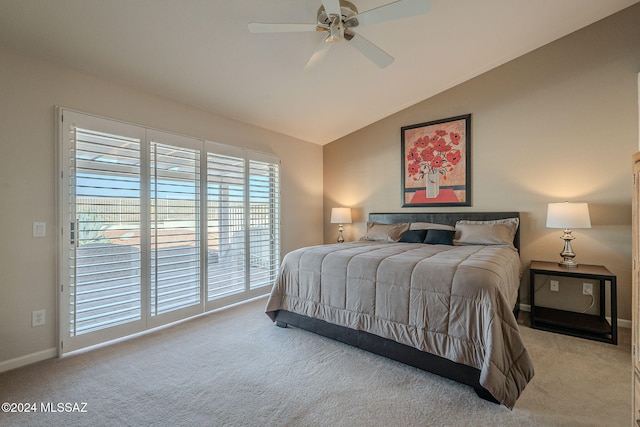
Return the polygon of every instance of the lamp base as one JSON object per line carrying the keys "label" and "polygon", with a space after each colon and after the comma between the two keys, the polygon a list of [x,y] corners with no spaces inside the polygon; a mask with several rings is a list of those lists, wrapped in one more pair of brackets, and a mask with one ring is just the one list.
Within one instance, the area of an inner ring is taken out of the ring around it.
{"label": "lamp base", "polygon": [[567,268],[575,268],[579,265],[571,260],[564,260],[566,261],[558,262],[558,264],[559,266]]}
{"label": "lamp base", "polygon": [[560,267],[571,268],[575,268],[579,265],[572,260],[577,255],[573,252],[570,241],[576,238],[571,234],[571,230],[565,229],[564,234],[561,238],[565,242],[563,250],[560,254],[564,261],[558,263]]}

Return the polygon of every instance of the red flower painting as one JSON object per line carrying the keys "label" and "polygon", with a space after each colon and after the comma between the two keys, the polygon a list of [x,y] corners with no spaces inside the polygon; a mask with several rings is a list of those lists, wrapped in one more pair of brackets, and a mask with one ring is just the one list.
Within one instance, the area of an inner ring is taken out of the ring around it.
{"label": "red flower painting", "polygon": [[432,206],[470,206],[470,144],[471,128],[470,124],[471,114],[459,116],[401,127],[402,194],[403,207]]}
{"label": "red flower painting", "polygon": [[429,173],[433,174],[438,173],[446,181],[448,172],[452,172],[461,159],[461,151],[456,147],[460,144],[461,138],[460,134],[456,132],[447,132],[438,128],[432,136],[424,136],[417,139],[409,146],[409,150],[406,156],[407,164],[407,173],[415,181],[423,179],[425,175]]}

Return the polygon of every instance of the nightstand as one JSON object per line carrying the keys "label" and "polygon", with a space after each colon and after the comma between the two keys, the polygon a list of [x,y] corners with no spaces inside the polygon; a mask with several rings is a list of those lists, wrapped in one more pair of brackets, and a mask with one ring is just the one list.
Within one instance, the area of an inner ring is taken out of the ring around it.
{"label": "nightstand", "polygon": [[[561,333],[568,335],[600,341],[617,345],[617,305],[616,276],[603,266],[596,265],[580,264],[575,268],[560,267],[557,262],[532,261],[530,267],[530,300],[531,308],[530,315],[532,328]],[[538,306],[535,305],[535,278],[538,274],[554,277],[564,277],[593,280],[599,282],[600,307],[599,315],[580,313]],[[608,282],[610,287],[610,297],[609,302],[610,306],[611,324],[605,318],[606,300],[605,287]]]}

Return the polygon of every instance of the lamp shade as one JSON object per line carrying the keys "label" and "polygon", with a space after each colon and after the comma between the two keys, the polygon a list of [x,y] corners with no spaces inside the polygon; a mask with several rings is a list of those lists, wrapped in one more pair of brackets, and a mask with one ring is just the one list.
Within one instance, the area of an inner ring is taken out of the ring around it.
{"label": "lamp shade", "polygon": [[561,203],[549,203],[548,206],[546,228],[553,228],[570,229],[577,228],[591,228],[591,225],[589,211],[587,203],[574,203],[565,202]]}
{"label": "lamp shade", "polygon": [[348,224],[352,222],[351,216],[351,212],[350,208],[339,207],[337,208],[332,208],[331,219],[331,223]]}

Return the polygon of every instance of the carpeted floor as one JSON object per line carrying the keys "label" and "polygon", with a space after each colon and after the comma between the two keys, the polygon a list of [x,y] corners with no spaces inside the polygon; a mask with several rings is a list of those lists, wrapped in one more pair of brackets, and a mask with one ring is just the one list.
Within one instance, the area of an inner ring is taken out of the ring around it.
{"label": "carpeted floor", "polygon": [[[298,329],[276,327],[262,311],[267,300],[261,299],[187,322],[142,337],[62,359],[53,359],[0,374],[0,402],[35,403],[36,413],[0,413],[0,425],[64,426],[164,426],[459,426],[628,426],[631,422],[631,365],[628,332],[623,332],[622,344],[616,346],[520,327],[535,365],[536,375],[512,410],[479,399],[471,388]],[[85,410],[80,412],[41,413],[42,404],[56,409]]]}

